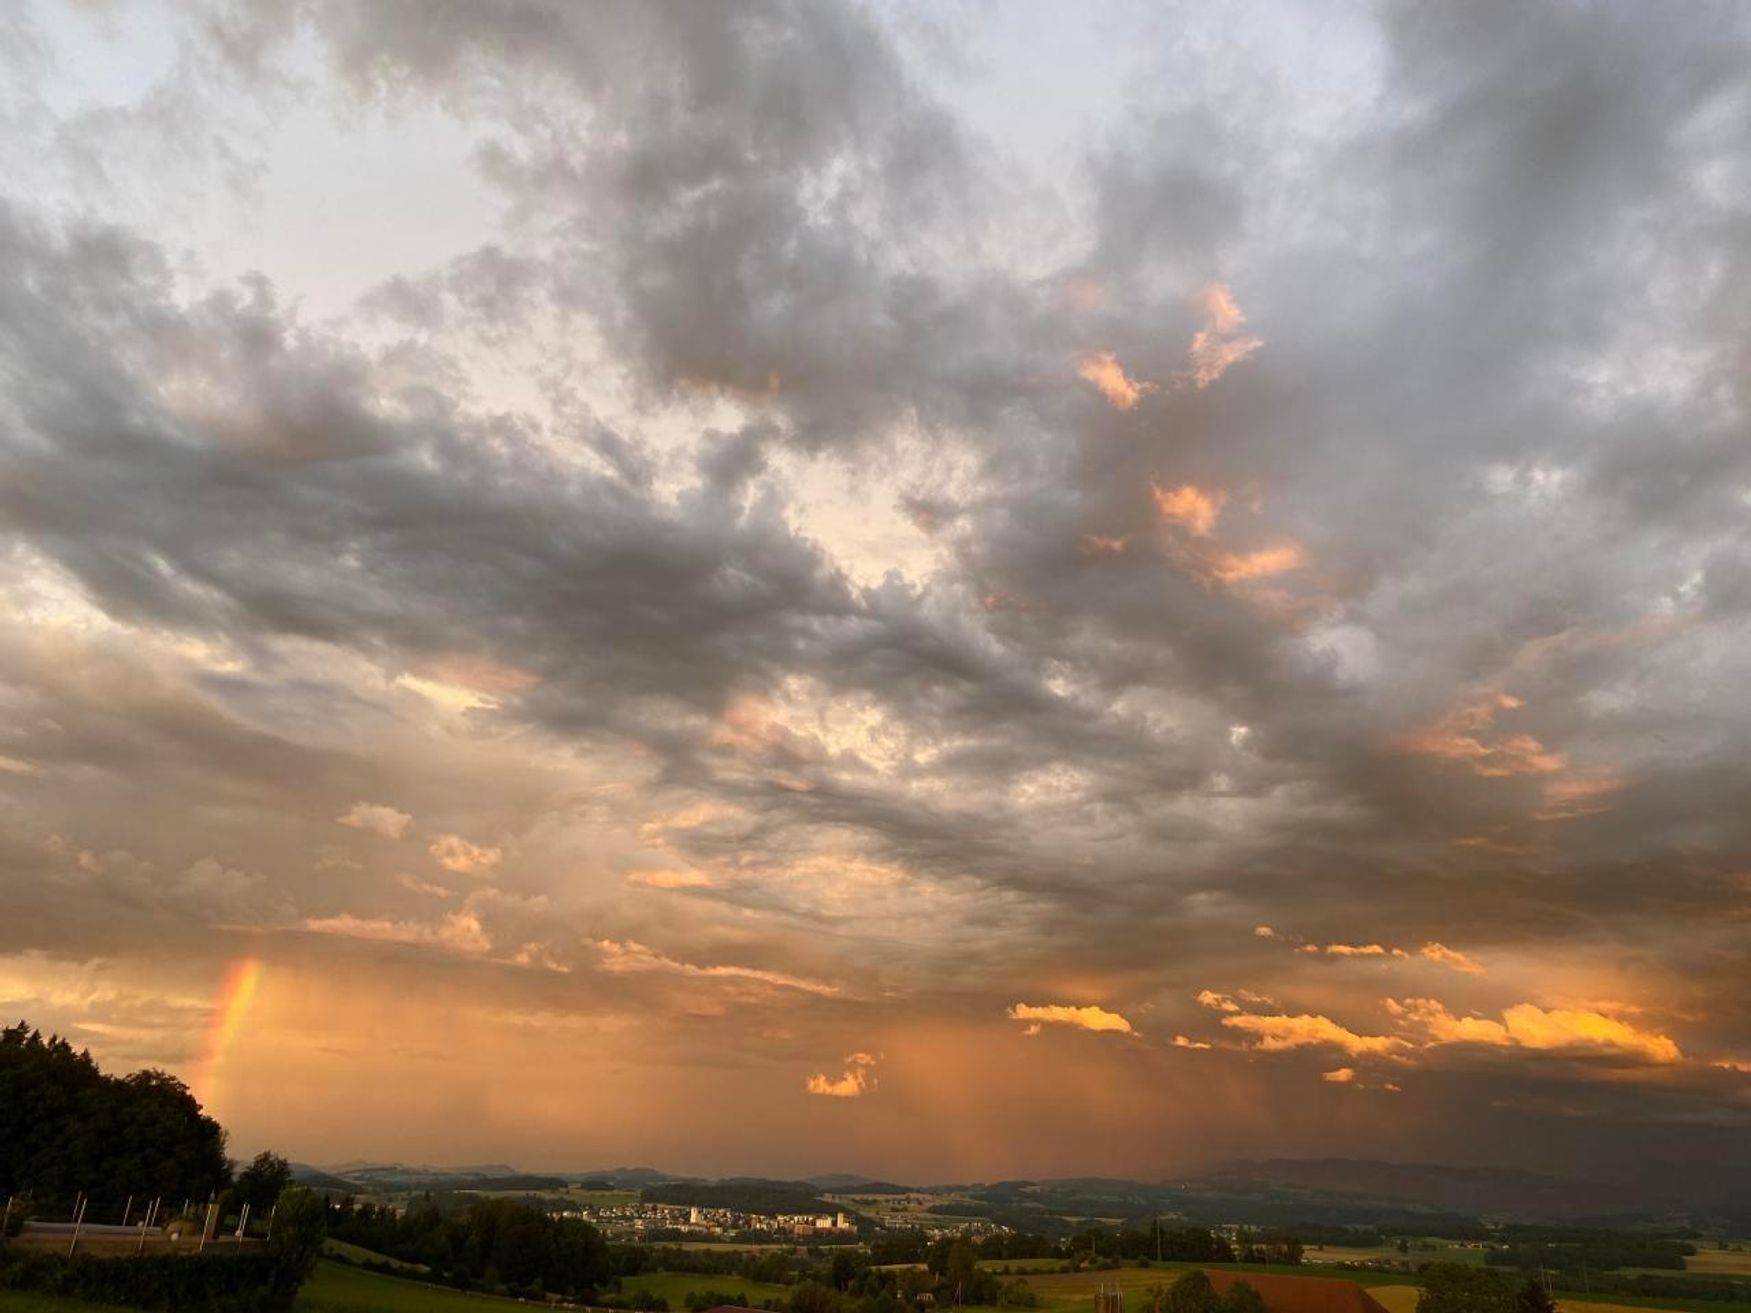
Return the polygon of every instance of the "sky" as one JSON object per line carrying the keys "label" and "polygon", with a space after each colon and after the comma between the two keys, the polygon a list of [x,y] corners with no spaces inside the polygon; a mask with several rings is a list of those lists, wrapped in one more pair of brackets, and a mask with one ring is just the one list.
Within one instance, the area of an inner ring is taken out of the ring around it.
{"label": "sky", "polygon": [[111,1068],[175,1071],[249,1152],[577,1170],[638,1163],[699,1174],[853,1171],[908,1181],[1182,1173],[1227,1157],[1348,1156],[1502,1166],[1667,1186],[1751,1167],[1751,120],[1751,12],[1736,4],[1084,4],[560,3],[556,0],[18,0],[0,16],[0,1012],[70,1035]]}

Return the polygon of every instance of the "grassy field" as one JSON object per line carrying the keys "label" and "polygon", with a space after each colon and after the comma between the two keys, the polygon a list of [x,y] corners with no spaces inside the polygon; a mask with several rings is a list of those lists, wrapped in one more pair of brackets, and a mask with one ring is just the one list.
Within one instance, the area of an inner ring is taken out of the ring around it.
{"label": "grassy field", "polygon": [[[92,1313],[110,1309],[114,1306],[92,1304],[76,1300],[28,1292],[0,1290],[0,1313]],[[130,1309],[118,1313],[134,1313]]]}
{"label": "grassy field", "polygon": [[1485,1260],[1486,1250],[1456,1242],[1438,1239],[1419,1239],[1413,1241],[1411,1251],[1402,1255],[1394,1245],[1359,1247],[1338,1246],[1306,1247],[1305,1258],[1308,1263],[1331,1264],[1358,1262],[1408,1263],[1413,1266],[1430,1262],[1446,1262],[1480,1266]]}
{"label": "grassy field", "polygon": [[[513,1300],[465,1293],[410,1280],[371,1273],[332,1262],[321,1262],[296,1299],[295,1313],[490,1313],[494,1310],[528,1309],[529,1305]],[[0,1313],[38,1313],[26,1307],[16,1310],[0,1302]],[[41,1313],[64,1313],[61,1308],[45,1308]],[[92,1306],[74,1305],[69,1308],[88,1308]]]}
{"label": "grassy field", "polygon": [[[321,1262],[299,1293],[294,1307],[295,1313],[494,1313],[531,1307],[518,1301],[455,1291],[410,1280],[380,1275],[332,1262]],[[112,1307],[33,1293],[0,1290],[0,1313],[105,1313]]]}
{"label": "grassy field", "polygon": [[347,1242],[329,1238],[324,1241],[323,1253],[349,1260],[354,1263],[375,1262],[388,1265],[413,1276],[429,1273],[429,1268],[421,1264],[405,1262]]}
{"label": "grassy field", "polygon": [[751,1281],[738,1276],[682,1273],[647,1273],[623,1279],[621,1293],[629,1295],[640,1290],[667,1299],[674,1310],[683,1310],[687,1294],[694,1292],[713,1291],[726,1296],[745,1295],[751,1303],[789,1295],[789,1287]]}

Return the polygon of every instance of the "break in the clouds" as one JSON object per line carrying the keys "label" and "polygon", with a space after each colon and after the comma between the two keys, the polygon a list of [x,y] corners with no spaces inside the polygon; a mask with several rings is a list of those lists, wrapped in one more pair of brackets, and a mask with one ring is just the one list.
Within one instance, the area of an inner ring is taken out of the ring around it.
{"label": "break in the clouds", "polygon": [[0,25],[0,887],[0,1003],[123,1064],[161,1063],[193,1079],[244,1148],[269,1143],[300,1156],[656,1162],[689,1171],[865,1170],[888,1179],[1157,1172],[1228,1152],[1451,1156],[1629,1175],[1740,1161],[1750,1109],[1751,434],[1748,430],[1751,34],[1742,5],[1531,4],[945,9],[849,5],[128,3],[9,5]]}

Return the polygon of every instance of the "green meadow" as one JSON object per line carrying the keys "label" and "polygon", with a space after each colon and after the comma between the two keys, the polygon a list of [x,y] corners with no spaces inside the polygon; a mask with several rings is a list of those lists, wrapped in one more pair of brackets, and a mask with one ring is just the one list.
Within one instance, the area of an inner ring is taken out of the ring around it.
{"label": "green meadow", "polygon": [[643,1292],[666,1299],[674,1311],[683,1311],[688,1293],[712,1291],[728,1297],[745,1296],[752,1305],[771,1299],[781,1299],[788,1296],[789,1290],[786,1286],[752,1281],[738,1276],[682,1273],[647,1273],[623,1279],[621,1290],[624,1295]]}
{"label": "green meadow", "polygon": [[[294,1313],[488,1313],[494,1309],[527,1309],[530,1305],[516,1300],[465,1293],[404,1278],[382,1275],[331,1262],[322,1262],[297,1296]],[[0,1313],[13,1313],[4,1306],[0,1305]]]}

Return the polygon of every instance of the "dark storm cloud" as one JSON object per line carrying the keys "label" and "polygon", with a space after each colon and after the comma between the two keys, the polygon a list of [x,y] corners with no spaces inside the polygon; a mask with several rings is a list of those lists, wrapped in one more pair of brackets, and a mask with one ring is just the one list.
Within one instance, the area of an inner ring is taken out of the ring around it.
{"label": "dark storm cloud", "polygon": [[[485,133],[478,166],[512,216],[506,243],[384,281],[361,307],[387,346],[307,323],[260,278],[231,294],[184,295],[158,247],[113,226],[48,223],[17,200],[0,215],[1,518],[18,578],[46,565],[114,621],[244,654],[245,673],[203,672],[198,695],[132,673],[126,687],[2,647],[21,720],[0,734],[7,793],[27,800],[147,763],[168,806],[279,810],[325,826],[356,803],[395,804],[396,767],[372,761],[371,735],[413,757],[407,721],[335,675],[293,682],[285,643],[417,678],[474,662],[494,700],[472,722],[559,752],[624,751],[666,809],[644,851],[615,849],[612,874],[668,893],[675,948],[648,947],[660,917],[524,873],[516,844],[558,861],[536,816],[599,817],[580,786],[522,784],[502,839],[515,889],[434,886],[444,920],[372,873],[372,905],[292,881],[288,862],[185,864],[154,882],[213,916],[398,943],[397,953],[516,953],[574,969],[613,1002],[661,995],[652,982],[789,991],[813,1040],[899,977],[924,1012],[990,1017],[1051,981],[1133,1014],[1152,1045],[1189,1031],[1226,1063],[1272,1028],[1285,1044],[1258,1079],[1303,1082],[1356,1035],[1379,1038],[1380,1082],[1523,1084],[1525,1107],[1743,1120],[1742,1076],[1706,1062],[1750,1052],[1745,905],[1751,848],[1745,537],[1751,482],[1743,377],[1748,325],[1730,293],[1746,268],[1751,42],[1740,10],[1700,7],[1682,24],[1640,6],[1381,6],[1374,87],[1331,115],[1262,68],[1202,69],[1161,31],[1162,77],[1069,179],[1018,179],[859,8],[521,4],[269,5],[214,12],[204,29],[229,67],[268,79],[308,31],[360,103],[440,107]],[[599,379],[629,379],[646,417],[688,429],[685,460],[580,402],[562,424],[472,402],[453,342],[511,343],[550,315],[595,335]],[[869,478],[910,467],[920,443],[969,471],[949,487],[898,479],[942,564],[866,584],[796,525],[786,459]],[[1455,1018],[1545,999],[1518,1037],[1429,1040],[1381,1002],[1453,989]],[[1678,1033],[1685,1059],[1625,1084],[1556,1020],[1613,1005],[1635,1023],[1609,1059]],[[879,899],[951,906],[964,936],[857,937]],[[34,887],[44,937],[80,938],[70,883]],[[1192,1002],[1202,988],[1282,994],[1239,1027]],[[1087,225],[1045,261],[1026,253],[1067,197],[1086,201]],[[831,846],[869,866],[846,903],[807,865]],[[305,743],[299,720],[364,726],[345,747]],[[1490,965],[1471,977],[1418,950],[1438,941]],[[25,882],[49,838],[2,859]],[[712,400],[741,413],[740,426],[696,418]],[[848,707],[873,731],[823,728]],[[1379,945],[1379,962],[1322,947]]]}

